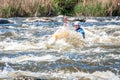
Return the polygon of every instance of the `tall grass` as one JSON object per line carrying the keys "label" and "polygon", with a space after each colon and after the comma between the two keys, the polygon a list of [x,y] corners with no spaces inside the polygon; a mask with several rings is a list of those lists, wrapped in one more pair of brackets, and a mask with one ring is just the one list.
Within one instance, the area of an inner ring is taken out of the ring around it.
{"label": "tall grass", "polygon": [[106,11],[105,7],[103,7],[101,3],[95,3],[97,4],[91,3],[86,5],[80,2],[79,4],[74,7],[75,16],[76,15],[80,16],[78,15],[90,16],[106,16]]}
{"label": "tall grass", "polygon": [[36,16],[53,16],[61,14],[65,15],[76,16],[76,15],[79,16],[83,15],[86,16],[105,16],[120,15],[120,6],[118,5],[117,5],[119,1],[120,0],[0,0],[0,17],[19,17]]}
{"label": "tall grass", "polygon": [[0,0],[0,17],[11,17],[15,16],[13,17],[21,16],[19,17],[26,16],[49,16],[52,10],[52,8],[51,10],[52,6],[51,3],[52,5],[52,0]]}
{"label": "tall grass", "polygon": [[120,2],[119,0],[82,0],[80,1],[79,2],[74,8],[74,11],[76,15],[80,15],[91,16],[111,16],[118,15],[119,17],[120,13],[120,5],[117,4]]}

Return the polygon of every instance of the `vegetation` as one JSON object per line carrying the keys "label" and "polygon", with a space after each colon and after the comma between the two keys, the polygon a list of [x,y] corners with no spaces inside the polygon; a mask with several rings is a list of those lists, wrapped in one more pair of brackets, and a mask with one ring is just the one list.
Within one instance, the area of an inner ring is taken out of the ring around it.
{"label": "vegetation", "polygon": [[79,5],[76,5],[74,8],[74,10],[75,14],[79,16],[80,15],[94,16],[106,16],[106,11],[105,7],[103,7],[101,3],[95,3],[97,4],[92,3],[84,6],[82,3],[79,3]]}
{"label": "vegetation", "polygon": [[120,5],[117,4],[120,4],[119,0],[0,0],[0,17],[20,17],[37,16],[54,16],[59,15],[63,14],[61,15],[78,16],[120,16]]}
{"label": "vegetation", "polygon": [[53,3],[54,11],[58,14],[69,15],[73,15],[74,14],[73,11],[74,7],[77,3],[78,0],[54,0]]}

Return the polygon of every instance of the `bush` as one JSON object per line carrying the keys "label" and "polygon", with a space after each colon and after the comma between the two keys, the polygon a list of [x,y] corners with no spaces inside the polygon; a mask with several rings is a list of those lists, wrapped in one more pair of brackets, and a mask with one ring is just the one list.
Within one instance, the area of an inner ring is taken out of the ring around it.
{"label": "bush", "polygon": [[54,0],[53,3],[54,10],[56,13],[57,14],[69,15],[73,15],[73,11],[74,7],[78,1],[79,0]]}

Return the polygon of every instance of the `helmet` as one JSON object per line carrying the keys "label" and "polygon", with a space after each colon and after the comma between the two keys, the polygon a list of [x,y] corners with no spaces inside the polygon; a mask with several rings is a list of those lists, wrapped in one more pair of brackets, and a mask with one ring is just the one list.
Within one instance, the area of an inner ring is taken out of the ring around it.
{"label": "helmet", "polygon": [[75,24],[73,25],[79,25],[79,21],[77,21],[73,23]]}

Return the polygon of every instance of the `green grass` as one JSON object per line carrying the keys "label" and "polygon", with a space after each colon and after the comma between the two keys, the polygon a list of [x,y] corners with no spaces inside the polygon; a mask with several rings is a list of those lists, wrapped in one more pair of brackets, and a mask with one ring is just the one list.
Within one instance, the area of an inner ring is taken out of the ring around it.
{"label": "green grass", "polygon": [[9,6],[8,7],[2,8],[0,10],[2,17],[9,17],[14,15],[14,13],[15,9],[13,7]]}
{"label": "green grass", "polygon": [[29,13],[26,12],[19,7],[15,8],[15,7],[9,5],[7,8],[7,6],[3,8],[0,8],[1,16],[4,17],[8,17],[6,18],[11,17],[17,17],[20,16],[18,17],[26,16],[30,16]]}
{"label": "green grass", "polygon": [[90,3],[92,4],[90,4],[85,6],[81,3],[79,4],[74,7],[74,11],[75,15],[79,15],[90,16],[106,16],[106,11],[105,7],[101,6],[103,5],[99,3],[97,4]]}

